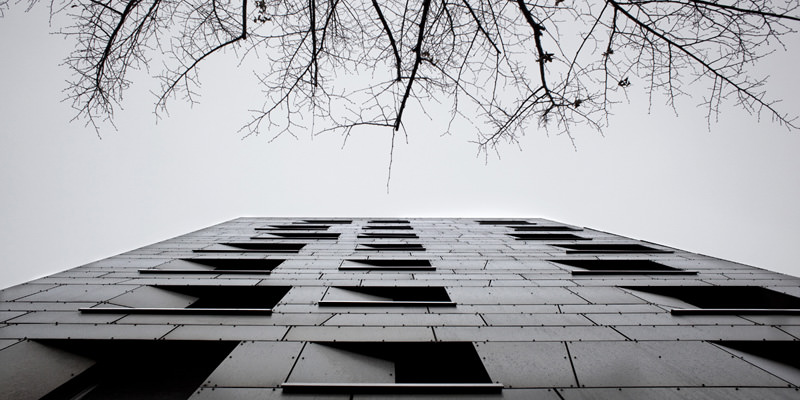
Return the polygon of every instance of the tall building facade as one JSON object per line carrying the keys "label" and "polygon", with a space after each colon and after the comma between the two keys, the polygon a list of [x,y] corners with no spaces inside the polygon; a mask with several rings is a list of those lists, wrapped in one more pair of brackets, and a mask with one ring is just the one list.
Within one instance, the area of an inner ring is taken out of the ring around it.
{"label": "tall building facade", "polygon": [[688,398],[767,399],[800,399],[800,279],[595,230],[537,218],[511,219],[241,218],[0,291],[0,399],[453,399],[681,399]]}

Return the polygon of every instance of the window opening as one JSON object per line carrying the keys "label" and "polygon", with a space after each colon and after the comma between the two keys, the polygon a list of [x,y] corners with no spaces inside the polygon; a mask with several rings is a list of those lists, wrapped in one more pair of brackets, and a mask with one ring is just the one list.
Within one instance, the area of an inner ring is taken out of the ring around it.
{"label": "window opening", "polygon": [[74,399],[89,400],[122,399],[188,399],[193,393],[236,346],[239,342],[231,341],[175,341],[113,340],[72,340],[39,340],[40,343],[51,346],[95,360],[95,364],[40,399],[43,400],[61,400]]}
{"label": "window opening", "polygon": [[353,220],[327,219],[306,219],[301,222],[295,222],[295,224],[351,224]]}
{"label": "window opening", "polygon": [[292,288],[288,286],[200,286],[150,285],[156,288],[175,292],[196,298],[192,303],[184,308],[152,307],[106,307],[80,308],[81,313],[150,314],[208,314],[251,315],[270,314],[273,308],[288,292]]}
{"label": "window opening", "polygon": [[615,275],[656,274],[688,274],[695,275],[698,271],[688,271],[664,265],[651,260],[637,259],[628,260],[606,259],[590,259],[574,260],[549,260],[552,262],[573,267],[581,268],[581,270],[571,270],[572,275],[590,275],[611,274]]}
{"label": "window opening", "polygon": [[565,249],[567,254],[596,253],[672,253],[672,251],[659,249],[639,244],[619,244],[597,243],[593,243],[589,244],[555,244],[551,246]]}
{"label": "window opening", "polygon": [[340,268],[343,270],[435,270],[435,269],[428,260],[412,259],[349,259],[344,261]]}
{"label": "window opening", "polygon": [[224,258],[195,258],[193,259],[180,259],[171,261],[155,268],[145,269],[140,269],[139,272],[145,274],[177,273],[184,274],[269,274],[275,268],[285,261],[284,259]]}
{"label": "window opening", "polygon": [[535,225],[537,224],[522,220],[478,220],[477,222],[481,225]]}
{"label": "window opening", "polygon": [[[313,342],[305,346],[286,382],[281,385],[284,392],[291,393],[500,393],[503,385],[492,381],[471,342],[397,342],[393,343],[377,342]],[[317,373],[319,368],[330,368],[323,374]]]}
{"label": "window opening", "polygon": [[270,225],[267,227],[258,227],[254,230],[293,230],[316,231],[316,230],[323,231],[327,230],[331,227],[328,225],[312,225],[295,224],[291,225]]}
{"label": "window opening", "polygon": [[253,239],[259,239],[263,240],[268,239],[302,239],[325,240],[338,240],[340,233],[314,232],[272,232],[268,233],[264,233],[250,238]]}
{"label": "window opening", "polygon": [[513,237],[517,240],[583,240],[592,240],[592,239],[568,233],[510,233],[512,234],[506,234]]}
{"label": "window opening", "polygon": [[365,233],[363,234],[359,234],[357,238],[364,239],[368,238],[381,239],[407,238],[414,238],[412,239],[420,238],[414,233]]}
{"label": "window opening", "polygon": [[378,224],[382,223],[391,224],[409,224],[410,222],[409,220],[399,219],[385,219],[381,220],[370,220],[367,222],[371,224],[375,223]]}
{"label": "window opening", "polygon": [[692,305],[698,308],[672,308],[671,313],[676,315],[697,314],[790,314],[795,315],[800,314],[800,298],[758,286],[631,286],[622,288],[671,297]]}
{"label": "window opening", "polygon": [[193,250],[194,252],[201,253],[232,253],[251,252],[274,253],[298,253],[305,245],[305,243],[273,243],[251,242],[238,242],[234,243],[218,243],[206,248]]}
{"label": "window opening", "polygon": [[370,244],[359,244],[355,250],[360,251],[425,251],[425,248],[421,244],[399,243],[374,243]]}
{"label": "window opening", "polygon": [[331,287],[320,302],[318,306],[455,306],[444,287],[390,287],[386,286],[376,287]]}
{"label": "window opening", "polygon": [[368,230],[413,230],[413,227],[408,225],[379,225],[377,226],[365,226],[361,229]]}
{"label": "window opening", "polygon": [[532,231],[536,232],[541,231],[581,231],[584,229],[565,226],[516,226],[512,227],[515,231],[525,232],[526,231]]}

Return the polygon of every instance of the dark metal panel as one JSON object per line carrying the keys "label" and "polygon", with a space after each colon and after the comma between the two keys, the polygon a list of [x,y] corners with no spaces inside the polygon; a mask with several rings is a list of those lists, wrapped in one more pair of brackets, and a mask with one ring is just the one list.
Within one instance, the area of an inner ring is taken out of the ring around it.
{"label": "dark metal panel", "polygon": [[602,325],[607,325],[622,326],[631,325],[635,326],[640,325],[730,325],[755,325],[749,320],[736,316],[674,316],[667,312],[662,312],[658,313],[595,313],[586,316],[596,323]]}
{"label": "dark metal panel", "polygon": [[756,399],[763,400],[783,400],[797,398],[798,394],[797,390],[792,388],[700,388],[675,387],[671,388],[619,388],[560,389],[559,393],[564,400],[670,400],[703,399],[750,400]]}
{"label": "dark metal panel", "polygon": [[69,323],[109,323],[119,319],[119,315],[83,315],[79,312],[75,311],[35,311],[14,319],[11,322],[15,324],[28,323],[56,323],[60,324]]}
{"label": "dark metal panel", "polygon": [[84,357],[38,343],[30,341],[23,341],[0,351],[0,399],[29,400],[34,400],[38,399],[93,365],[94,361]]}
{"label": "dark metal panel", "polygon": [[163,338],[169,340],[280,340],[289,328],[278,326],[249,326],[243,325],[229,326],[207,325],[192,325],[188,326],[179,326]]}
{"label": "dark metal panel", "polygon": [[432,328],[435,332],[438,340],[445,341],[545,341],[580,340],[602,341],[609,340],[624,340],[625,338],[611,328],[594,326],[573,326],[541,327],[537,326],[525,327],[490,327],[436,327]]}
{"label": "dark metal panel", "polygon": [[127,315],[116,322],[119,324],[161,324],[184,325],[278,325],[288,326],[317,325],[321,324],[330,318],[332,314],[328,313],[320,313],[286,314],[273,312],[269,315],[184,315]]}
{"label": "dark metal panel", "polygon": [[303,344],[299,342],[259,342],[242,342],[233,351],[217,368],[210,376],[203,386],[208,387],[276,387],[286,380],[299,354]]}
{"label": "dark metal panel", "polygon": [[106,301],[114,297],[118,296],[131,289],[131,286],[121,285],[62,285],[43,292],[36,293],[22,298],[26,301],[37,302],[37,301],[56,302],[95,302]]}
{"label": "dark metal panel", "polygon": [[99,324],[22,324],[6,326],[0,329],[0,338],[22,338],[45,339],[107,339],[111,338],[118,339],[133,339],[152,340],[160,338],[173,329],[175,326],[165,325],[145,325],[139,326],[133,325]]}
{"label": "dark metal panel", "polygon": [[50,289],[56,286],[52,284],[45,284],[27,283],[0,290],[0,301],[12,301],[36,293]]}
{"label": "dark metal panel", "polygon": [[448,288],[452,299],[459,304],[586,304],[587,302],[564,288],[554,287],[520,288],[505,287],[503,288]]}
{"label": "dark metal panel", "polygon": [[737,358],[709,343],[700,341],[685,341],[629,342],[569,342],[568,344],[579,383],[583,386],[610,387],[645,386],[786,386],[785,382],[752,365]]}
{"label": "dark metal panel", "polygon": [[736,326],[726,325],[664,326],[644,326],[621,326],[615,327],[618,331],[634,340],[791,340],[795,338],[777,328],[768,326]]}
{"label": "dark metal panel", "polygon": [[616,287],[572,287],[567,289],[591,303],[600,304],[637,304],[646,303],[645,301],[638,297],[632,295]]}
{"label": "dark metal panel", "polygon": [[568,359],[565,344],[561,342],[489,342],[475,344],[476,349],[483,360],[484,366],[494,382],[501,382],[509,388],[528,388],[539,387],[544,388],[577,386],[571,365]]}
{"label": "dark metal panel", "polygon": [[360,342],[369,341],[384,341],[388,342],[397,341],[415,342],[418,341],[433,341],[434,339],[431,328],[425,327],[393,327],[389,328],[381,327],[361,327],[303,326],[301,327],[292,327],[286,336],[285,340],[300,341],[341,341],[345,342],[354,341]]}
{"label": "dark metal panel", "polygon": [[301,394],[284,395],[281,390],[254,388],[199,388],[189,400],[350,400],[351,395],[335,394],[330,394],[326,395],[318,394],[307,395]]}
{"label": "dark metal panel", "polygon": [[507,313],[503,314],[482,314],[483,318],[489,326],[564,326],[568,325],[581,326],[579,325],[590,326],[595,324],[582,315],[576,314],[538,314]]}

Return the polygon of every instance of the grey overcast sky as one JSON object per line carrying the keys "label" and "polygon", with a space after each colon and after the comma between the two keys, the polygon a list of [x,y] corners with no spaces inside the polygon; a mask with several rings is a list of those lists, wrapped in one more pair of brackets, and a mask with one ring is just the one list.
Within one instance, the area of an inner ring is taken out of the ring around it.
{"label": "grey overcast sky", "polygon": [[[390,141],[386,131],[363,131],[353,136],[343,148],[341,136],[282,137],[269,144],[267,136],[244,138],[236,131],[248,119],[247,109],[260,102],[248,69],[236,69],[236,60],[223,54],[211,60],[201,71],[203,84],[201,103],[192,107],[174,101],[168,118],[155,123],[149,81],[130,89],[116,120],[118,130],[105,129],[100,140],[92,129],[70,122],[73,112],[67,103],[60,102],[68,75],[60,63],[71,45],[60,36],[52,35],[44,6],[24,14],[20,3],[0,19],[0,256],[0,289],[241,216],[408,216],[541,217],[597,229],[800,276],[796,255],[800,245],[800,134],[729,108],[708,131],[704,110],[696,107],[705,92],[679,102],[678,117],[657,98],[650,114],[639,87],[630,104],[618,104],[604,137],[591,130],[576,130],[577,152],[567,138],[531,128],[518,147],[503,147],[500,157],[478,158],[469,135],[441,136],[446,120],[407,119],[409,137],[396,145],[390,193],[385,188]],[[787,46],[758,67],[771,77],[770,96],[784,99],[782,110],[800,113],[800,86],[795,72],[800,36],[793,36]]]}

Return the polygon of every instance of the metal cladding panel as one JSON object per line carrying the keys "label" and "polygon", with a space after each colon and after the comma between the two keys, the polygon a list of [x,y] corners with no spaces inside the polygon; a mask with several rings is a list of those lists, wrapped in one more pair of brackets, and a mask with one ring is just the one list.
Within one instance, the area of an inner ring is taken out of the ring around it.
{"label": "metal cladding panel", "polygon": [[594,323],[583,315],[575,314],[545,314],[541,313],[537,314],[514,314],[510,313],[498,314],[492,314],[486,313],[482,315],[487,324],[491,326],[565,326],[569,325],[586,326],[594,325]]}
{"label": "metal cladding panel", "polygon": [[704,399],[749,400],[757,399],[762,400],[779,400],[796,399],[799,394],[796,388],[710,388],[675,387],[671,388],[622,388],[618,389],[598,388],[574,389],[562,389],[558,391],[563,400],[666,400]]}
{"label": "metal cladding panel", "polygon": [[85,370],[95,364],[93,360],[62,350],[31,341],[23,341],[0,351],[0,399],[29,400],[38,399]]}
{"label": "metal cladding panel", "polygon": [[331,341],[354,342],[375,341],[400,342],[433,341],[434,337],[431,328],[423,327],[348,327],[326,326],[300,326],[291,328],[285,338],[285,340],[299,341]]}
{"label": "metal cladding panel", "polygon": [[286,333],[289,328],[281,326],[271,326],[223,325],[184,325],[176,328],[167,334],[163,339],[172,340],[280,340]]}
{"label": "metal cladding panel", "polygon": [[734,330],[731,325],[700,325],[690,326],[683,325],[679,326],[620,326],[615,328],[621,333],[634,340],[667,340],[671,341],[684,340],[788,340],[795,339],[790,335],[777,328],[769,326],[736,326]]}
{"label": "metal cladding panel", "polygon": [[51,289],[26,296],[18,300],[33,302],[95,302],[106,301],[122,294],[129,290],[136,288],[136,286],[120,285],[115,285],[62,285]]}
{"label": "metal cladding panel", "polygon": [[299,394],[283,395],[282,390],[251,388],[206,388],[204,387],[195,392],[189,400],[294,400],[350,400],[351,396],[348,394],[344,395],[340,394],[321,395],[319,394]]}
{"label": "metal cladding panel", "polygon": [[695,386],[763,386],[786,387],[787,383],[757,367],[731,355],[710,343],[699,341],[658,341],[656,342],[569,342],[568,345],[579,384],[589,387]]}
{"label": "metal cladding panel", "polygon": [[176,327],[169,325],[127,325],[105,324],[18,324],[0,328],[0,338],[59,339],[129,339],[152,340],[161,338]]}
{"label": "metal cladding panel", "polygon": [[535,388],[572,387],[577,385],[565,344],[561,342],[488,342],[486,343],[477,343],[476,348],[483,361],[487,371],[495,382],[502,383],[509,388]]}
{"label": "metal cladding panel", "polygon": [[299,342],[258,342],[241,342],[209,377],[203,386],[213,388],[234,387],[257,388],[255,387],[273,388],[285,381],[297,360],[303,345]]}

